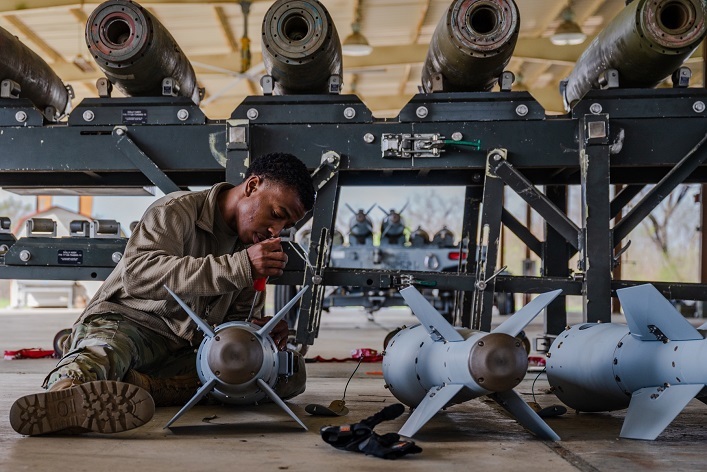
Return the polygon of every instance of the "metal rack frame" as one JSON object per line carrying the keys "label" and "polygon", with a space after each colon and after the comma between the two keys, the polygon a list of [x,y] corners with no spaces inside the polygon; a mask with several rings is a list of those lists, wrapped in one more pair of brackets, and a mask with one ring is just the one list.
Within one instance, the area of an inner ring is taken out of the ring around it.
{"label": "metal rack frame", "polygon": [[[388,288],[398,285],[404,276],[437,283],[437,288],[458,291],[464,326],[489,330],[493,291],[538,293],[562,287],[564,293],[547,310],[545,332],[557,335],[566,325],[564,295],[583,295],[587,321],[610,321],[612,292],[639,282],[610,279],[618,244],[680,183],[707,182],[705,106],[707,90],[691,88],[658,89],[620,89],[592,91],[567,115],[547,116],[541,106],[526,92],[439,93],[415,95],[395,119],[376,119],[355,95],[252,96],[236,107],[229,120],[211,121],[185,99],[86,99],[71,114],[67,124],[46,125],[27,102],[9,99],[0,100],[0,187],[24,186],[69,188],[155,185],[167,191],[226,180],[239,183],[251,157],[271,152],[292,152],[316,172],[318,195],[313,211],[309,266],[291,256],[286,274],[270,283],[315,287],[302,298],[296,341],[312,345],[318,333],[323,289],[327,284]],[[410,272],[328,268],[329,235],[333,232],[341,186],[450,185],[466,187],[462,235],[471,260],[456,273]],[[542,277],[495,275],[501,224],[518,236],[542,261]],[[545,219],[546,237],[542,242],[503,208],[503,190],[507,185]],[[26,277],[61,278],[72,271],[80,279],[87,268],[13,267],[0,265],[0,278]],[[669,298],[707,299],[707,286],[701,284],[654,283]],[[567,185],[580,185],[583,213],[580,226],[567,217]],[[657,184],[613,229],[610,222],[647,184]],[[126,122],[127,110],[145,110],[142,123]],[[628,185],[610,201],[610,184]],[[569,259],[579,251],[580,267],[570,270]],[[479,150],[461,143],[479,139]],[[16,118],[20,110],[30,117],[20,124]],[[406,148],[396,152],[395,142],[405,142]]]}

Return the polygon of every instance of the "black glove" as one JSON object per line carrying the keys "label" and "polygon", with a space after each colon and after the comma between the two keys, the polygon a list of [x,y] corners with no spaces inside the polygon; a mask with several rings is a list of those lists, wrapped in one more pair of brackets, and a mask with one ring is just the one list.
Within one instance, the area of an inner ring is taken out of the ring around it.
{"label": "black glove", "polygon": [[404,406],[400,404],[394,404],[389,406],[372,416],[365,419],[358,423],[339,426],[323,426],[320,431],[323,440],[338,449],[362,453],[388,459],[395,459],[407,454],[418,453],[423,450],[412,441],[400,440],[400,436],[395,433],[389,433],[381,436],[373,432],[373,428],[384,421],[395,419],[404,412]]}
{"label": "black glove", "polygon": [[401,440],[397,433],[388,433],[381,436],[374,432],[370,436],[359,444],[357,449],[367,455],[371,455],[386,459],[396,459],[407,454],[413,454],[422,452],[422,449],[410,440]]}

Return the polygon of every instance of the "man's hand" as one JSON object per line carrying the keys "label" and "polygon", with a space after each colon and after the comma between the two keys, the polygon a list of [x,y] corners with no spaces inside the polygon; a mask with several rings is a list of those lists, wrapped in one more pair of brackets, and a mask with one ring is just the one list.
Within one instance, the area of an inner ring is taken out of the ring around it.
{"label": "man's hand", "polygon": [[288,259],[282,248],[281,242],[281,238],[272,238],[257,243],[247,248],[247,253],[251,263],[253,279],[264,277],[277,276],[281,276]]}
{"label": "man's hand", "polygon": [[[284,320],[280,320],[271,331],[269,334],[277,346],[280,351],[286,350],[287,346],[287,341],[289,333],[289,329],[287,324]],[[257,325],[261,327],[265,325],[266,323],[272,319],[272,317],[263,317],[265,318],[255,319],[251,320],[252,323]]]}

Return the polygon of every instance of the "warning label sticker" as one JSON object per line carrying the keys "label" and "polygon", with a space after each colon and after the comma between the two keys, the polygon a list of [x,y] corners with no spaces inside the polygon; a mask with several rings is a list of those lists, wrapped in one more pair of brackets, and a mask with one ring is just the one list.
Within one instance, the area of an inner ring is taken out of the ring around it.
{"label": "warning label sticker", "polygon": [[138,124],[147,124],[148,119],[148,115],[147,110],[143,109],[124,109],[122,112],[122,123],[127,125]]}
{"label": "warning label sticker", "polygon": [[58,259],[57,261],[59,265],[83,265],[83,250],[63,249],[65,250],[58,250]]}

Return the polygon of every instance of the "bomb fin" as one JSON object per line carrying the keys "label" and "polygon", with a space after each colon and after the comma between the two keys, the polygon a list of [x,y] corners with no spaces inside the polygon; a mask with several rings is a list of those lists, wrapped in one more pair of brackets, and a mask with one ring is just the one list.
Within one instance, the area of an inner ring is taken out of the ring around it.
{"label": "bomb fin", "polygon": [[620,437],[632,439],[653,440],[664,430],[685,407],[706,385],[700,384],[684,384],[680,385],[672,385],[668,387],[647,387],[633,392],[626,417],[621,430]]}
{"label": "bomb fin", "polygon": [[560,438],[534,410],[513,390],[493,393],[488,395],[507,411],[508,411],[517,422],[540,438],[559,442]]}
{"label": "bomb fin", "polygon": [[514,314],[500,325],[491,331],[491,333],[503,333],[515,337],[550,303],[563,291],[559,289],[550,292],[542,293]]}
{"label": "bomb fin", "polygon": [[411,437],[435,415],[440,410],[446,406],[463,387],[461,384],[448,384],[440,387],[436,386],[431,388],[428,392],[426,396],[415,409],[398,433],[403,436]]}
{"label": "bomb fin", "polygon": [[616,290],[621,303],[631,335],[635,338],[644,341],[674,341],[703,340],[704,338],[672,305],[652,284],[636,286]]}
{"label": "bomb fin", "polygon": [[421,324],[435,341],[444,341],[453,342],[464,341],[464,339],[454,327],[446,321],[443,317],[416,288],[411,285],[400,290],[400,293],[403,297],[415,316],[419,319]]}

